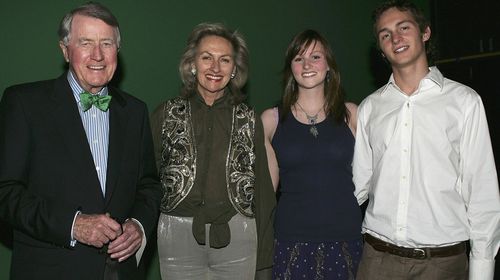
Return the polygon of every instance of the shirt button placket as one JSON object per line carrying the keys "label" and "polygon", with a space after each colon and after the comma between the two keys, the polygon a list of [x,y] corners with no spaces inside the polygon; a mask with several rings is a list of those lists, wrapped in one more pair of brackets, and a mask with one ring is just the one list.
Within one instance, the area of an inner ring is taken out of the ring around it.
{"label": "shirt button placket", "polygon": [[396,238],[402,240],[406,239],[406,230],[408,210],[408,200],[410,188],[409,176],[410,172],[410,161],[409,148],[411,140],[411,105],[409,100],[407,100],[403,108],[401,141],[400,176],[400,190],[398,208],[397,213]]}

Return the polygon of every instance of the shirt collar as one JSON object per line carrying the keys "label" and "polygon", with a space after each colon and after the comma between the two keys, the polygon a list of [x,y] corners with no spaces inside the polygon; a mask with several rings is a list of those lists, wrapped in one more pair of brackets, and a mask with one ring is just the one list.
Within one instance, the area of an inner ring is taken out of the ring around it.
{"label": "shirt collar", "polygon": [[[225,91],[223,95],[219,98],[215,100],[211,107],[217,107],[227,105],[229,104],[229,100],[227,91]],[[203,98],[199,93],[197,90],[195,94],[194,93],[195,100],[196,100],[201,104],[203,104],[207,106]]]}
{"label": "shirt collar", "polygon": [[[422,79],[421,84],[423,80],[428,80],[434,82],[442,91],[442,89],[444,85],[444,77],[437,67],[433,66],[429,67],[429,71],[426,76]],[[394,78],[392,73],[387,84],[381,89],[380,94],[384,94],[390,86],[398,87],[396,86]]]}
{"label": "shirt collar", "polygon": [[[86,91],[78,84],[78,83],[72,71],[70,70],[69,70],[67,75],[67,79],[71,88],[76,101],[79,103],[80,101],[80,94]],[[107,86],[106,86],[101,89],[101,91],[97,93],[102,96],[108,95],[108,90]]]}
{"label": "shirt collar", "polygon": [[444,77],[437,67],[433,66],[428,68],[431,70],[429,72],[426,76],[425,78],[430,80],[433,82],[442,89],[444,85]]}

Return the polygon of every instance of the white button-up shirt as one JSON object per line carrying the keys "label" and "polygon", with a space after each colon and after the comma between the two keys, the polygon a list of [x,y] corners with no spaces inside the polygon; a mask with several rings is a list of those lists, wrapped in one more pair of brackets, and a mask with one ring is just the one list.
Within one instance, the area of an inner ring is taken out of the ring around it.
{"label": "white button-up shirt", "polygon": [[500,200],[497,176],[485,113],[481,99],[474,90],[457,82],[444,78],[437,68],[431,66],[430,71],[422,81],[414,94],[407,96],[398,88],[392,76],[387,84],[366,98],[359,107],[356,142],[353,163],[353,174],[356,187],[355,194],[360,204],[369,199],[362,231],[396,245],[407,247],[441,247],[467,240],[471,240],[470,279],[493,279],[494,261],[500,242]]}

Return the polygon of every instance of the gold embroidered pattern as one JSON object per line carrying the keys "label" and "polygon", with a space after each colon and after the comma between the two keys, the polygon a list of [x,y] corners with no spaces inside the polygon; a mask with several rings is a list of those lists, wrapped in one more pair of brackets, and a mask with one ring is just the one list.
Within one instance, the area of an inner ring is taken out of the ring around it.
{"label": "gold embroidered pattern", "polygon": [[[164,121],[162,125],[162,149],[161,154],[162,158],[159,170],[164,193],[160,208],[164,214],[172,210],[187,197],[193,186],[196,175],[196,146],[193,129],[189,101],[180,98],[176,98],[166,102],[164,108]],[[253,140],[255,128],[255,112],[243,103],[233,107],[231,135],[226,162],[226,178],[228,195],[233,206],[238,212],[247,217],[254,217],[253,203],[255,176],[254,172],[255,158],[255,149]]]}
{"label": "gold embroidered pattern", "polygon": [[325,245],[324,243],[319,243],[317,249],[315,256],[316,265],[316,269],[315,280],[323,280],[324,278],[324,271],[323,273],[324,268],[325,252],[324,253]]}
{"label": "gold embroidered pattern", "polygon": [[349,280],[354,280],[353,264],[353,260],[351,255],[348,249],[348,243],[344,241],[342,244],[341,248],[344,256],[345,261],[347,265],[348,277]]}
{"label": "gold embroidered pattern", "polygon": [[160,209],[164,213],[172,210],[185,198],[192,188],[196,174],[196,151],[191,123],[191,116],[189,102],[180,98],[176,98],[166,102],[164,109],[164,122],[162,126],[162,147],[160,173],[160,177],[162,184],[164,193]]}
{"label": "gold embroidered pattern", "polygon": [[296,243],[291,253],[290,254],[289,261],[287,262],[287,266],[284,275],[284,280],[288,280],[292,279],[291,276],[292,267],[296,265],[295,263],[300,255],[300,251],[299,249],[301,245],[301,243]]}
{"label": "gold embroidered pattern", "polygon": [[233,108],[233,121],[230,144],[226,162],[227,172],[227,176],[226,180],[228,184],[227,188],[231,203],[239,213],[248,217],[254,217],[253,205],[253,201],[255,177],[254,171],[255,159],[254,145],[253,141],[254,135],[255,120],[254,111],[248,108],[249,107],[242,103]]}

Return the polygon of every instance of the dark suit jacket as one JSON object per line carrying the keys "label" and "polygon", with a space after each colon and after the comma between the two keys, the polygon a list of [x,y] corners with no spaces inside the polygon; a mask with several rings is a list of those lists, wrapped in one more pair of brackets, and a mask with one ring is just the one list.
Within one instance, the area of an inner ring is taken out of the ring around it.
{"label": "dark suit jacket", "polygon": [[[106,193],[103,197],[87,139],[73,94],[64,74],[57,79],[14,86],[6,89],[0,103],[0,218],[12,224],[14,230],[11,275],[11,279],[102,279],[106,254],[101,250],[78,243],[75,247],[69,247],[72,223],[77,209],[86,214],[101,214],[107,212],[120,221],[133,217],[142,223],[147,235],[152,232],[156,225],[161,191],[157,176],[147,109],[143,102],[115,88],[109,87],[109,94],[113,96],[110,105],[109,151],[107,173]],[[119,265],[121,279],[139,279],[134,256]]]}

